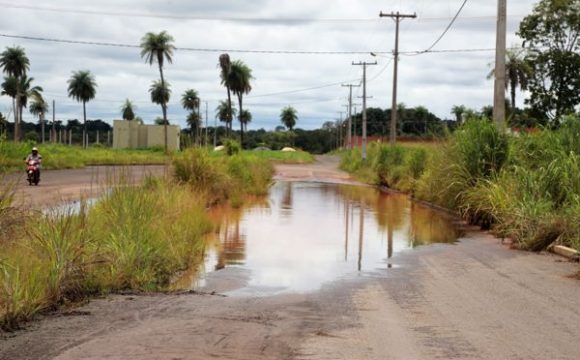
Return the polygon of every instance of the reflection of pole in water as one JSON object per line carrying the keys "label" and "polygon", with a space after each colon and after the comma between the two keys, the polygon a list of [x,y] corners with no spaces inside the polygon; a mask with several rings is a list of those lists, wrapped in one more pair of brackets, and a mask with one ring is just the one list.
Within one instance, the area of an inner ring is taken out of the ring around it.
{"label": "reflection of pole in water", "polygon": [[393,253],[393,230],[390,226],[388,229],[388,254],[387,254],[389,259],[392,257]]}
{"label": "reflection of pole in water", "polygon": [[359,229],[359,241],[358,262],[358,271],[361,271],[362,263],[362,253],[364,225],[364,206],[361,200],[360,206],[360,210]]}
{"label": "reflection of pole in water", "polygon": [[348,254],[348,246],[349,226],[349,211],[350,205],[347,199],[345,199],[345,228],[346,226],[345,233],[345,259],[344,257],[345,262],[347,262]]}

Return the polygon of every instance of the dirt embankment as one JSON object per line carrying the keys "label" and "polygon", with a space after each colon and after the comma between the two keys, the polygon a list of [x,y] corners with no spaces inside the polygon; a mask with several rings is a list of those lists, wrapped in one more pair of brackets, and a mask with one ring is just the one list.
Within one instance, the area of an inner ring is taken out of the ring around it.
{"label": "dirt embankment", "polygon": [[[330,283],[313,293],[269,296],[223,297],[218,294],[244,286],[248,277],[242,268],[228,268],[210,274],[203,293],[180,295],[118,295],[91,301],[88,305],[49,316],[29,325],[27,330],[4,336],[0,343],[0,359],[319,359],[576,359],[580,348],[580,283],[566,276],[579,270],[577,266],[550,255],[541,255],[509,250],[491,236],[480,232],[472,232],[455,245],[434,245],[402,253],[390,260],[393,267]],[[300,177],[313,177],[319,181],[351,178],[332,167],[335,160],[324,160],[313,165],[277,166],[277,178],[294,180]],[[319,175],[328,171],[335,173],[327,177]]]}

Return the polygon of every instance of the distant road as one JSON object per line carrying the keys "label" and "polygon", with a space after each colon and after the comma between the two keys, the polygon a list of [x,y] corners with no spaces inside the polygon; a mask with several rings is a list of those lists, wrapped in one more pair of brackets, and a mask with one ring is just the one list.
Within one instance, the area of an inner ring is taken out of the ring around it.
{"label": "distant road", "polygon": [[162,165],[136,165],[132,166],[91,166],[81,169],[53,170],[43,170],[41,174],[41,183],[37,186],[28,186],[25,173],[11,174],[2,179],[3,184],[16,184],[16,201],[21,205],[31,205],[35,207],[45,207],[69,201],[79,200],[83,195],[89,198],[98,196],[112,179],[123,176],[133,183],[141,180],[148,175],[163,175],[167,168]]}

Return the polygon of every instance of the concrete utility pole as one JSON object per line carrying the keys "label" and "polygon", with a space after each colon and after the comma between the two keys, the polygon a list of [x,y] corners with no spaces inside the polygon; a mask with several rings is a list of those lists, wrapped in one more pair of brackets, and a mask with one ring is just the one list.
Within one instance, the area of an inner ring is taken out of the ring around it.
{"label": "concrete utility pole", "polygon": [[496,54],[494,76],[495,74],[494,91],[494,95],[493,118],[496,125],[500,126],[504,124],[506,115],[505,108],[505,92],[506,72],[505,68],[506,56],[506,23],[507,7],[506,0],[498,0],[497,30],[496,37]]}
{"label": "concrete utility pole", "polygon": [[398,68],[399,46],[399,26],[402,19],[407,18],[416,18],[416,14],[400,14],[399,12],[395,13],[386,14],[381,11],[380,13],[380,17],[388,17],[393,18],[396,24],[395,48],[393,53],[394,59],[393,81],[392,100],[391,114],[390,135],[390,143],[393,144],[396,142],[397,130],[397,98]]}
{"label": "concrete utility pole", "polygon": [[363,66],[363,97],[362,95],[363,101],[363,111],[362,132],[362,159],[366,161],[367,155],[367,124],[366,105],[366,101],[367,97],[366,92],[366,67],[369,65],[377,65],[376,61],[372,63],[362,62],[357,63],[353,62],[352,65],[359,66]]}
{"label": "concrete utility pole", "polygon": [[205,113],[206,111],[205,118],[206,122],[205,123],[205,146],[207,147],[209,143],[208,138],[208,101],[205,101]]}
{"label": "concrete utility pole", "polygon": [[55,142],[56,141],[55,126],[55,100],[53,100],[52,103],[52,124],[51,137],[51,142]]}
{"label": "concrete utility pole", "polygon": [[348,120],[347,141],[347,147],[348,149],[352,149],[352,98],[352,88],[355,87],[359,87],[362,85],[345,84],[340,85],[343,87],[348,87],[349,89],[349,94],[348,115]]}

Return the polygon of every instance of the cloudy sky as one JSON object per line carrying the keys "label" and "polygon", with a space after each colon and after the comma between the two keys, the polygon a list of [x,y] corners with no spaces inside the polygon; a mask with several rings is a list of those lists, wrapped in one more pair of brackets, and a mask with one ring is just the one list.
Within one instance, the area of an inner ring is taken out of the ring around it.
{"label": "cloudy sky", "polygon": [[[406,20],[401,25],[400,51],[414,51],[428,48],[444,30],[464,0],[251,0],[128,0],[124,1],[98,0],[87,2],[56,0],[41,2],[29,0],[0,1],[0,35],[16,35],[57,39],[138,45],[145,32],[166,30],[174,37],[177,48],[334,52],[362,52],[336,55],[229,52],[232,59],[241,59],[253,69],[253,90],[245,100],[245,105],[253,114],[252,128],[272,129],[279,124],[280,109],[288,105],[295,106],[299,115],[298,126],[307,129],[320,127],[323,122],[337,118],[347,102],[347,89],[337,85],[342,82],[359,83],[363,68],[350,65],[354,61],[378,61],[378,65],[368,67],[368,106],[388,108],[391,102],[392,65],[389,54],[393,50],[395,26],[391,19],[378,17],[379,11],[416,13],[419,18]],[[82,118],[82,107],[67,97],[67,81],[72,71],[88,69],[95,75],[98,86],[96,99],[87,105],[88,117],[110,121],[119,118],[119,109],[124,99],[129,98],[137,105],[137,113],[148,123],[161,114],[160,108],[150,102],[148,91],[150,83],[158,77],[158,70],[140,59],[139,48],[98,46],[18,39],[0,36],[0,47],[19,45],[25,48],[31,62],[30,74],[45,91],[47,101],[56,100],[56,119]],[[431,53],[418,56],[401,56],[399,71],[399,101],[409,106],[423,105],[442,118],[450,118],[450,108],[457,103],[478,109],[492,102],[493,83],[485,78],[494,57],[493,51]],[[174,63],[166,66],[166,78],[171,84],[173,94],[169,106],[169,121],[185,126],[185,112],[178,103],[185,88],[195,88],[209,105],[209,118],[212,123],[217,102],[227,96],[220,84],[217,64],[220,51],[199,52],[182,49],[175,52]],[[495,47],[495,30],[496,0],[469,0],[457,22],[434,50],[488,49]],[[520,20],[533,9],[534,0],[510,0],[508,4],[508,46],[521,44],[515,35]],[[0,96],[0,112],[8,113],[12,100]],[[386,53],[378,57],[371,57],[370,51]],[[25,121],[32,121],[31,114],[25,113]],[[363,95],[358,88],[354,95]]]}

